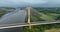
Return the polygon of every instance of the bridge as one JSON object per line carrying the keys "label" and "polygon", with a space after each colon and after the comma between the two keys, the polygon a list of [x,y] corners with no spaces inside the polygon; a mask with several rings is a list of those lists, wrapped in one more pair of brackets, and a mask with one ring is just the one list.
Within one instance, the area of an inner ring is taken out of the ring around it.
{"label": "bridge", "polygon": [[[26,8],[26,9],[17,12],[17,10],[14,13],[10,13],[9,15],[6,16],[5,14],[4,17],[0,20],[0,29],[5,29],[5,28],[14,28],[14,27],[25,27],[25,26],[33,26],[33,25],[45,25],[45,24],[54,24],[54,23],[60,23],[60,21],[56,21],[54,20],[54,21],[36,21],[36,22],[30,22],[30,13],[28,13],[28,23],[23,22],[25,21],[25,18],[27,14],[27,12],[29,12],[30,10],[31,14],[33,14],[34,16],[39,15],[38,17],[42,14],[36,11],[36,10],[29,7],[29,8]],[[13,14],[12,16],[11,14]],[[11,16],[9,16],[10,14]],[[16,15],[18,15],[17,17]],[[15,22],[13,22],[14,20]],[[22,17],[22,18],[19,17]],[[28,11],[26,12],[26,11]],[[21,16],[21,15],[23,15]],[[15,19],[15,18],[17,18]],[[21,19],[19,20],[19,19]],[[7,20],[5,21],[5,20]],[[22,21],[20,22],[20,21]],[[7,17],[8,16],[8,17]],[[23,17],[22,17],[23,16]],[[7,19],[8,19],[8,20]],[[16,23],[17,22],[17,23]]]}
{"label": "bridge", "polygon": [[[0,29],[11,28],[18,27],[22,27],[29,26],[29,24],[27,23],[17,23],[13,24],[8,24],[0,25]],[[38,22],[31,22],[30,25],[32,26],[36,25],[40,25],[51,24],[60,23],[60,21],[49,21],[51,22],[47,21],[42,21]]]}

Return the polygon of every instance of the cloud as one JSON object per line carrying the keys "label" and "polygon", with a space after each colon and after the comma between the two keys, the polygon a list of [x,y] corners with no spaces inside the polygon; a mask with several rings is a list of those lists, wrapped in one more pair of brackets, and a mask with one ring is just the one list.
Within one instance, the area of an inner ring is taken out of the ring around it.
{"label": "cloud", "polygon": [[60,0],[46,0],[48,4],[60,4]]}
{"label": "cloud", "polygon": [[47,2],[43,0],[19,0],[22,2],[26,2],[32,4],[39,4],[37,3],[42,4]]}
{"label": "cloud", "polygon": [[43,4],[47,2],[43,0],[0,0],[0,6],[25,6],[23,5],[27,6],[29,4]]}
{"label": "cloud", "polygon": [[26,3],[35,4],[39,3],[40,4],[46,3],[46,1],[42,0],[0,0],[0,4],[21,4],[25,3],[26,5]]}
{"label": "cloud", "polygon": [[37,4],[41,4],[39,5],[44,4],[60,4],[60,0],[0,0],[0,6],[22,6],[26,5],[26,7],[29,3],[30,5]]}

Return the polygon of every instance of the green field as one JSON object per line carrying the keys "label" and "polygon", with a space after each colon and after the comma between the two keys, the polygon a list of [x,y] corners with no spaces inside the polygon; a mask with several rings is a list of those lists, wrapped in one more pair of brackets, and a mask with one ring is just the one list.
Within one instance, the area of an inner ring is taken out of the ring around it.
{"label": "green field", "polygon": [[[46,30],[52,30],[55,29],[54,31],[58,31],[59,28],[59,31],[60,31],[60,24],[47,24],[48,25],[32,26],[31,30],[28,27],[25,27],[24,31],[25,30],[25,32],[45,32]],[[57,29],[57,30],[56,29]],[[51,32],[51,31],[50,32]]]}
{"label": "green field", "polygon": [[[58,7],[57,10],[55,10],[55,8],[35,8],[37,12],[38,11],[40,13],[40,16],[38,15],[35,16],[35,15],[31,15],[31,23],[32,21],[47,21],[47,20],[60,20],[60,10],[58,10]],[[50,9],[49,11],[48,9]],[[54,11],[55,10],[55,11]],[[56,12],[55,12],[56,11]]]}
{"label": "green field", "polygon": [[[38,11],[40,14],[41,15],[36,15],[36,16],[31,14],[31,22],[35,22],[42,21],[47,21],[50,20],[48,21],[55,20],[60,20],[60,9],[58,7],[56,11],[56,8],[35,8],[37,12]],[[50,24],[37,26],[32,26],[32,29],[30,29],[27,27],[25,27],[25,32],[49,32],[47,31],[54,32],[52,31],[59,32],[60,30],[60,23],[58,24]],[[49,10],[50,9],[52,10]]]}

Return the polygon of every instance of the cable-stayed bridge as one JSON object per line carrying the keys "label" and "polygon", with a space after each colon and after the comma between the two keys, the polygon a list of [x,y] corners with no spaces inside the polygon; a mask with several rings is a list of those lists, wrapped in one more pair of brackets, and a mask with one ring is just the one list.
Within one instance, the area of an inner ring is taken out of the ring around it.
{"label": "cable-stayed bridge", "polygon": [[[27,14],[28,14],[27,11],[28,13],[28,8],[22,10],[18,9],[17,11],[17,8],[14,12],[10,13],[7,14],[2,17],[2,19],[0,19],[0,29],[8,28],[19,27],[29,26],[29,23],[26,23],[24,22]],[[41,21],[37,22],[39,21],[34,22],[30,22],[31,27],[33,25],[40,25],[49,24],[60,23],[60,21],[56,21],[55,20],[51,21]],[[42,14],[44,13],[40,13],[38,12],[34,9],[30,7],[30,12],[31,14],[38,17]],[[37,16],[37,15],[38,15],[39,16]]]}

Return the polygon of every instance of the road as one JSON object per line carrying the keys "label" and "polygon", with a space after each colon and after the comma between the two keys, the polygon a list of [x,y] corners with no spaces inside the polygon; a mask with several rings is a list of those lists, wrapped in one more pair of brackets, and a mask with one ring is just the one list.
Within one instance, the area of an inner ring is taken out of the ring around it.
{"label": "road", "polygon": [[[29,26],[27,23],[17,23],[15,24],[8,24],[0,25],[0,29],[9,28],[18,27],[22,27]],[[35,25],[40,25],[51,24],[60,23],[60,21],[40,21],[38,22],[31,22],[31,24],[29,24],[34,26]]]}

